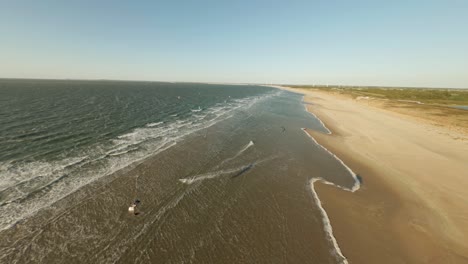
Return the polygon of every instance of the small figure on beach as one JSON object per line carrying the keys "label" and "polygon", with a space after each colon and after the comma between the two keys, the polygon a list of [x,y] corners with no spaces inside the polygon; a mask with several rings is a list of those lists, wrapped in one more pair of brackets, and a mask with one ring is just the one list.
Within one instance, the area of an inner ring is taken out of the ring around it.
{"label": "small figure on beach", "polygon": [[283,126],[281,126],[283,134],[286,130],[287,129]]}
{"label": "small figure on beach", "polygon": [[140,203],[140,200],[136,199],[130,206],[128,209],[129,212],[134,214],[135,215],[139,214],[138,213],[137,207]]}

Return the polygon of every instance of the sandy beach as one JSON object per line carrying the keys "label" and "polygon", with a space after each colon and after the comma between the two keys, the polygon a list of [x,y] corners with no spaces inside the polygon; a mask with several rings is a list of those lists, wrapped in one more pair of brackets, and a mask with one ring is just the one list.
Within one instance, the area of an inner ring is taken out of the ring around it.
{"label": "sandy beach", "polygon": [[333,227],[333,233],[343,254],[350,263],[468,263],[468,198],[465,193],[468,188],[468,142],[452,135],[454,132],[441,127],[418,121],[398,113],[371,106],[357,100],[310,89],[287,89],[305,94],[304,100],[309,111],[319,117],[333,134],[327,135],[310,130],[306,131],[322,145],[335,154],[363,179],[361,188],[353,193],[341,190],[333,186],[317,183],[315,187]]}

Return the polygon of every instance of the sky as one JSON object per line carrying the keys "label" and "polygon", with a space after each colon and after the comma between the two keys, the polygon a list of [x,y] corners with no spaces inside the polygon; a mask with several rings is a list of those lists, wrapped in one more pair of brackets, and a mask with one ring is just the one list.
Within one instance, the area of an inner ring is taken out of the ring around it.
{"label": "sky", "polygon": [[44,0],[40,1],[0,0],[0,78],[106,79],[201,82],[313,84],[439,87],[468,88],[468,0],[383,1],[377,0],[317,1],[313,0],[295,1],[224,0],[172,1],[60,1]]}

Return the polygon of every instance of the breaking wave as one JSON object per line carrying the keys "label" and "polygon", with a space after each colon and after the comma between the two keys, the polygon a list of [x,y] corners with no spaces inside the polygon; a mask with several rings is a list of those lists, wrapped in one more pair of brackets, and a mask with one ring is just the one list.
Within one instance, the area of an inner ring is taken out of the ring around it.
{"label": "breaking wave", "polygon": [[[186,136],[198,131],[209,127],[232,116],[235,110],[248,108],[260,100],[276,95],[276,93],[266,93],[266,94],[238,99],[231,99],[225,103],[217,104],[211,108],[201,109],[196,114],[174,114],[167,120],[147,124],[117,136],[104,142],[97,143],[89,147],[77,150],[74,156],[54,161],[16,161],[0,162],[0,215],[0,230],[3,230],[49,206],[84,186],[89,184],[96,180],[163,151],[175,145]],[[253,146],[253,141],[242,150],[238,154]]]}
{"label": "breaking wave", "polygon": [[[334,154],[326,148],[317,142],[315,138],[314,138],[302,128],[304,132],[313,142],[324,150],[333,157],[346,168],[346,169],[353,178],[354,180],[354,185],[350,188],[345,187],[337,185],[322,178],[312,178],[310,181],[310,186],[313,196],[314,200],[320,211],[322,215],[322,221],[324,226],[324,230],[327,236],[327,239],[332,243],[333,247],[333,254],[338,258],[340,262],[344,264],[349,264],[346,258],[343,254],[341,250],[333,233],[333,229],[330,220],[326,211],[323,207],[315,188],[314,184],[319,181],[325,184],[334,186],[343,190],[353,192],[357,191],[360,187],[360,183],[355,173],[340,159]],[[327,129],[330,135],[331,131]]]}

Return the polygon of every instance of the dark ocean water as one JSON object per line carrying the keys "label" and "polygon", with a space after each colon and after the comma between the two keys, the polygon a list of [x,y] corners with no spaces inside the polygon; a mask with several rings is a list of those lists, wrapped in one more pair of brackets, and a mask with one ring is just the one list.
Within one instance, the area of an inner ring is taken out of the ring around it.
{"label": "dark ocean water", "polygon": [[[313,201],[308,183],[312,177],[321,177],[342,186],[352,186],[354,181],[343,166],[306,136],[301,128],[306,127],[326,132],[319,121],[306,112],[300,95],[267,87],[206,84],[96,81],[0,80],[0,229],[0,263],[55,263],[59,262],[94,263],[286,263],[335,263],[339,261],[324,233],[321,215]],[[127,214],[127,207],[136,197],[142,201],[139,216]]]}

